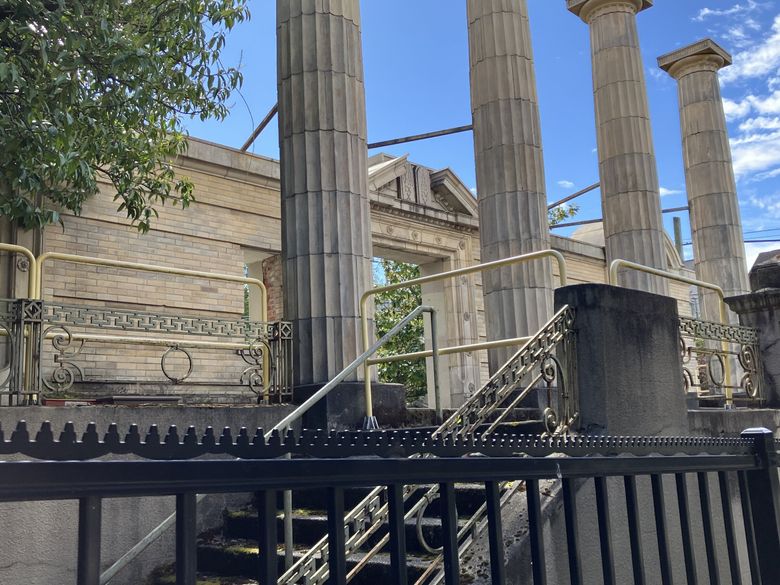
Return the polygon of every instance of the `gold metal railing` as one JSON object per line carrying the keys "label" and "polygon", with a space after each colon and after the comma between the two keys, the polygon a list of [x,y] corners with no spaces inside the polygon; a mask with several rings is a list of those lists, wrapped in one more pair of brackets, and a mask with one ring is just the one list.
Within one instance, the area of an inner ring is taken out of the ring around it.
{"label": "gold metal railing", "polygon": [[0,243],[0,251],[4,251],[21,254],[25,256],[29,263],[29,267],[27,272],[28,288],[28,298],[36,298],[37,284],[36,280],[37,274],[37,268],[38,262],[34,254],[28,249],[22,246],[4,243]]}
{"label": "gold metal railing", "polygon": [[[552,257],[558,264],[561,287],[567,285],[567,269],[565,257],[557,250],[543,250],[540,251],[476,265],[374,288],[363,293],[360,300],[360,307],[363,348],[369,347],[368,301],[371,297],[381,293],[451,279],[462,276],[529,262]],[[366,408],[366,417],[368,421],[373,420],[372,387],[370,372],[371,365],[388,361],[398,361],[432,356],[432,351],[424,351],[400,356],[391,356],[369,360],[364,364],[364,385]],[[515,338],[510,339],[442,348],[438,350],[439,355],[445,355],[471,352],[481,350],[520,345],[526,342],[529,338]]]}
{"label": "gold metal railing", "polygon": [[[720,321],[723,326],[729,326],[728,307],[725,302],[725,297],[723,289],[715,284],[687,277],[659,269],[647,266],[623,259],[614,259],[610,265],[609,270],[609,285],[618,286],[618,269],[624,268],[657,276],[667,279],[714,291],[719,299],[719,305]],[[725,407],[729,409],[733,408],[733,389],[726,385],[724,389],[725,397]],[[731,379],[731,367],[730,360],[726,359],[724,364],[725,376],[727,380]],[[721,341],[722,351],[729,352],[727,341]]]}
{"label": "gold metal railing", "polygon": [[38,257],[37,268],[35,277],[36,285],[36,298],[42,298],[42,281],[46,262],[58,260],[77,264],[119,268],[161,274],[166,274],[245,284],[251,286],[256,286],[261,292],[261,310],[260,321],[267,322],[267,290],[263,282],[258,279],[248,277],[194,270],[132,262],[114,260],[54,252],[48,252]]}
{"label": "gold metal railing", "polygon": [[[13,244],[0,243],[0,250],[24,255],[30,264],[27,274],[27,294],[29,299],[43,300],[43,284],[46,267],[54,261],[59,261],[77,264],[130,270],[143,272],[181,276],[241,284],[258,288],[260,295],[260,321],[267,322],[268,316],[268,300],[267,289],[261,280],[249,277],[133,262],[54,252],[45,253],[37,257],[27,248]],[[116,335],[105,336],[86,334],[73,334],[73,339],[79,341],[110,342],[146,345],[169,345],[176,340],[156,336],[144,337]],[[33,379],[32,375],[34,356],[34,345],[31,341],[31,332],[26,330],[23,335],[26,340],[24,352],[24,380],[23,385],[26,392],[32,392]],[[174,344],[179,347],[196,347],[218,349],[249,350],[253,344],[209,342],[192,340],[188,341],[181,340]],[[268,352],[263,352],[263,376],[266,389],[270,381],[269,371],[270,367]],[[0,336],[7,336],[7,332],[0,328]],[[55,335],[46,335],[50,339]]]}

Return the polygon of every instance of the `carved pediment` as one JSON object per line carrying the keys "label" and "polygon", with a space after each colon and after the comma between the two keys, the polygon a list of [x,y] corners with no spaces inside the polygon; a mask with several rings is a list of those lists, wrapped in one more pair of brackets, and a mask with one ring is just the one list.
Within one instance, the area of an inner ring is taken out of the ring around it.
{"label": "carved pediment", "polygon": [[478,207],[476,199],[474,195],[456,174],[451,169],[447,168],[431,174],[431,187],[435,198],[443,208],[451,212],[465,214],[476,217]]}
{"label": "carved pediment", "polygon": [[477,204],[475,198],[471,192],[452,170],[446,169],[435,171],[421,165],[416,165],[408,161],[408,154],[397,158],[384,154],[372,156],[369,162],[369,185],[372,199],[381,200],[386,203],[393,201],[412,203],[429,209],[477,217]]}

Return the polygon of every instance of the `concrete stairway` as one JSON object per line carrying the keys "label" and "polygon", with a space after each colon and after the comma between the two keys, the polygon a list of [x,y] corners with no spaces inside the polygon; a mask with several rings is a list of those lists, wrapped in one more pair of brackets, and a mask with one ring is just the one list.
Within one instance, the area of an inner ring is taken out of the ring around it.
{"label": "concrete stairway", "polygon": [[[198,550],[199,585],[258,585],[253,578],[258,568],[258,512],[252,504],[242,509],[225,510],[222,527],[200,535]],[[327,533],[324,490],[302,490],[293,493],[294,527],[296,558]],[[406,522],[406,534],[409,582],[414,584],[435,557],[425,550],[417,539],[416,518]],[[485,502],[483,486],[467,484],[457,486],[457,509],[462,524]],[[389,566],[389,555],[383,552],[376,555],[351,582],[352,585],[373,585],[386,582]],[[433,548],[441,545],[441,532],[439,500],[434,500],[428,507],[422,522],[422,530],[426,540]],[[359,553],[348,557],[347,564],[350,570],[388,531],[385,524],[370,538]],[[150,580],[149,585],[167,585],[175,583],[173,567],[168,567],[160,571]],[[369,489],[354,488],[345,490],[345,504],[348,510],[368,494]],[[284,569],[283,524],[280,516],[277,521],[279,570],[280,576]],[[407,501],[407,510],[425,492],[422,488]]]}

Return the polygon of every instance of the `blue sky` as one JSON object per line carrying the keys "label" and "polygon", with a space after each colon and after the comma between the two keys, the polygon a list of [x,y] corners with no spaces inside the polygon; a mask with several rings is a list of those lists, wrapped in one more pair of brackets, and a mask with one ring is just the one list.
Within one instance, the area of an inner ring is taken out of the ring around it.
{"label": "blue sky", "polygon": [[[736,62],[721,75],[746,240],[780,238],[780,3],[776,0],[656,0],[656,6],[638,15],[664,209],[686,205],[677,102],[676,82],[656,68],[656,57],[707,36],[713,38],[733,54]],[[466,0],[362,0],[364,55],[369,142],[470,124]],[[588,27],[565,9],[565,0],[528,0],[531,22],[542,123],[548,196],[550,202],[598,180]],[[191,135],[238,148],[276,101],[275,8],[274,0],[252,0],[252,19],[230,33],[224,62],[241,66],[245,79],[241,97],[236,94],[228,120],[189,123]],[[476,186],[472,136],[468,133],[384,149],[393,154],[410,154],[410,159],[433,168],[451,167],[470,188]],[[254,145],[253,152],[278,159],[277,129],[272,123]],[[580,198],[578,219],[598,218],[601,214],[598,191]],[[780,243],[747,243],[749,265],[759,251],[780,248]],[[689,242],[687,214],[682,214],[685,237]],[[671,234],[672,214],[665,215],[666,228]],[[572,230],[555,230],[565,236]]]}

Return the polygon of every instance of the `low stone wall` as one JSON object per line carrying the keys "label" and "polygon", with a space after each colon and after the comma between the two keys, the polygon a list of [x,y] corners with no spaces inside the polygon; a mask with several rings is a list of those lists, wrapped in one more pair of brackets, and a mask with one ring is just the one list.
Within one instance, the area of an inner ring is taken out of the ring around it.
{"label": "low stone wall", "polygon": [[[78,505],[75,501],[0,503],[0,582],[4,585],[70,585],[76,582],[76,569]],[[82,433],[88,423],[95,421],[99,434],[103,434],[110,423],[117,423],[120,434],[124,434],[131,424],[137,424],[142,435],[153,424],[158,425],[161,433],[165,433],[170,425],[176,425],[181,432],[189,426],[195,426],[200,434],[210,425],[218,432],[225,426],[230,426],[235,434],[240,427],[269,429],[295,407],[289,406],[257,407],[142,407],[96,406],[92,407],[38,407],[0,408],[0,425],[7,438],[19,420],[26,420],[32,436],[43,421],[50,421],[56,437],[66,422],[73,422],[78,434]],[[106,569],[175,510],[175,497],[109,499],[104,501],[102,525],[102,570]],[[111,585],[142,585],[151,570],[174,560],[175,541],[173,527],[111,581]],[[210,495],[199,504],[199,531],[220,526],[224,507],[249,502],[250,494]]]}

